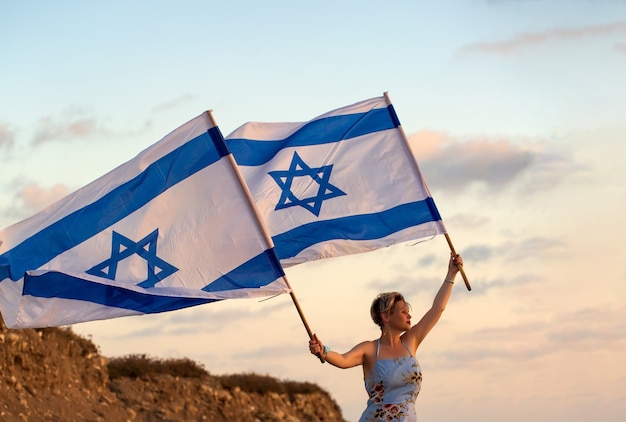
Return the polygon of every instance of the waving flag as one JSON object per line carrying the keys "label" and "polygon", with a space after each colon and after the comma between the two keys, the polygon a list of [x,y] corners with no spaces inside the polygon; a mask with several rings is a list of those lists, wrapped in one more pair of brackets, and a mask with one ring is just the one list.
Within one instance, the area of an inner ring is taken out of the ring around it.
{"label": "waving flag", "polygon": [[271,235],[282,264],[288,266],[317,259],[368,251],[401,242],[445,233],[445,228],[423,177],[406,141],[393,107],[385,97],[378,97],[326,113],[308,122],[296,123],[247,123],[235,130],[226,140],[254,197],[258,209]]}
{"label": "waving flag", "polygon": [[168,311],[224,299],[264,296],[286,293],[289,289],[269,238],[264,233],[259,219],[219,129],[211,123],[210,114],[204,113],[177,129],[130,161],[30,218],[0,231],[0,308],[6,324],[11,328],[57,326],[85,321]]}

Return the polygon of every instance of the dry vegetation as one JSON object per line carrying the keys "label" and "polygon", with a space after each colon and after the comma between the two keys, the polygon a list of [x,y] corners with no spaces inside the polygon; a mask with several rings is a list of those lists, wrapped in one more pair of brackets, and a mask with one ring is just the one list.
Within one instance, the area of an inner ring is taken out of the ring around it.
{"label": "dry vegetation", "polygon": [[69,328],[59,328],[8,330],[0,317],[0,422],[77,421],[103,421],[172,422],[181,421],[300,422],[343,421],[341,410],[328,393],[315,384],[305,382],[283,381],[270,376],[251,373],[244,374],[212,375],[203,365],[188,359],[162,359],[145,355],[132,355],[108,359],[100,355],[98,347],[89,339],[76,334]]}
{"label": "dry vegetation", "polygon": [[[178,359],[174,358],[168,359],[162,359],[144,354],[134,354],[121,357],[111,358],[108,363],[109,378],[113,380],[124,377],[131,378],[141,378],[146,379],[152,376],[161,375],[168,375],[181,378],[201,378],[209,376],[209,372],[200,364],[187,358]],[[244,374],[212,375],[213,381],[221,385],[225,390],[232,390],[236,388],[248,393],[265,394],[269,393],[286,394],[293,398],[296,394],[328,393],[317,385],[309,382],[283,381],[269,375],[262,375],[254,373],[242,373]]]}

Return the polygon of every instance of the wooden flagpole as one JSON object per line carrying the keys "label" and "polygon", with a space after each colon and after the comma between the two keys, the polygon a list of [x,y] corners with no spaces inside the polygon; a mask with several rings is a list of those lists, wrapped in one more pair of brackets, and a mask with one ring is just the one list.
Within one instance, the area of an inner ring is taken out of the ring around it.
{"label": "wooden flagpole", "polygon": [[[231,164],[231,167],[237,178],[241,186],[252,209],[253,209],[257,224],[261,231],[268,246],[274,249],[274,244],[272,239],[268,232],[264,223],[258,212],[255,202],[247,185],[231,152],[227,156]],[[309,326],[297,299],[293,290],[288,280],[286,275],[283,275],[283,279],[290,291],[290,296],[295,306],[299,316],[307,332],[309,339],[313,339],[313,333]],[[218,127],[212,114],[212,110],[207,110],[207,114],[213,126]],[[323,364],[325,361],[321,353],[318,357]],[[281,265],[277,257],[276,258],[278,265]]]}
{"label": "wooden flagpole", "polygon": [[[414,166],[414,169],[420,177],[422,177],[420,169],[418,164],[411,150],[409,142],[405,132],[401,124],[398,121],[398,125],[397,129],[400,131],[406,150],[407,154],[412,158],[412,162]],[[462,265],[457,265],[464,281],[466,287],[468,291],[471,291],[471,287]],[[456,255],[456,252],[449,235],[446,231],[444,235],[451,251],[453,255]],[[384,92],[384,97],[388,106],[392,105],[388,92]]]}

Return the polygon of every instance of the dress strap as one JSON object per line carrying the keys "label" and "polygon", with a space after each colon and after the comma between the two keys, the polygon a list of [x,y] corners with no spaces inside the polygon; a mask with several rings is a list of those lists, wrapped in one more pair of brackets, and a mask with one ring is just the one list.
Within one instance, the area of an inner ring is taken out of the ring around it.
{"label": "dress strap", "polygon": [[404,341],[401,341],[401,342],[405,348],[409,353],[412,358],[413,356],[413,354],[409,348]]}
{"label": "dress strap", "polygon": [[379,353],[380,347],[380,337],[377,341],[377,347],[376,356],[376,360],[378,360]]}

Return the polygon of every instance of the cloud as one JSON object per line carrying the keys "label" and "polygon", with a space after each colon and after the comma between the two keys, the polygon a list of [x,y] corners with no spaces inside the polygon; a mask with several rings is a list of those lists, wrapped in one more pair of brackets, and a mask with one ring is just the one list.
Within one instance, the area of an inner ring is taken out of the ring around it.
{"label": "cloud", "polygon": [[626,43],[618,43],[614,45],[614,48],[617,52],[626,54]]}
{"label": "cloud", "polygon": [[446,223],[450,223],[450,225],[461,227],[471,227],[475,229],[478,229],[489,226],[491,223],[491,218],[484,216],[473,215],[467,214],[458,214],[446,219]]}
{"label": "cloud", "polygon": [[547,338],[552,342],[558,344],[566,344],[570,347],[591,348],[600,343],[606,343],[626,341],[626,320],[623,318],[626,313],[626,307],[619,309],[614,309],[602,307],[593,308],[589,307],[554,317],[559,321],[560,327],[557,329],[551,330],[546,333]]}
{"label": "cloud", "polygon": [[487,260],[492,257],[493,251],[489,246],[483,245],[474,245],[468,247],[464,249],[463,254],[463,258],[468,261],[475,262],[479,262]]}
{"label": "cloud", "polygon": [[532,172],[528,172],[522,186],[522,190],[524,194],[548,190],[552,189],[568,177],[589,172],[590,167],[574,161],[572,150],[550,150],[546,148],[536,155],[532,167]]}
{"label": "cloud", "polygon": [[626,22],[615,22],[617,23],[571,28],[560,28],[550,29],[545,31],[520,33],[508,39],[499,41],[491,42],[474,43],[464,46],[460,51],[461,55],[475,54],[509,55],[525,48],[533,47],[555,41],[567,41],[578,40],[583,38],[607,36],[619,34],[626,34]]}
{"label": "cloud", "polygon": [[512,142],[504,139],[476,138],[465,141],[451,138],[442,133],[423,131],[410,136],[410,142],[424,174],[429,184],[435,185],[442,189],[446,189],[459,192],[467,188],[469,184],[476,182],[485,183],[489,188],[499,189],[511,182],[538,160],[537,154],[517,146]]}
{"label": "cloud", "polygon": [[233,359],[244,361],[262,361],[279,355],[283,359],[289,356],[294,356],[298,357],[302,355],[303,351],[303,345],[291,342],[285,342],[287,343],[261,347],[242,350],[232,355]]}
{"label": "cloud", "polygon": [[[547,258],[557,260],[564,256],[563,251],[567,245],[563,242],[553,238],[533,236],[525,238],[521,237],[495,244],[478,243],[465,246],[461,252],[463,256],[468,278],[474,295],[483,295],[493,290],[514,289],[542,282],[546,279],[537,272],[530,272],[537,267],[536,260],[540,264]],[[376,292],[381,291],[390,291],[411,292],[411,294],[432,293],[434,286],[438,286],[442,282],[445,271],[445,263],[440,255],[426,254],[407,268],[397,268],[395,272],[384,278],[379,277],[368,280],[365,284],[366,288]],[[493,268],[493,264],[504,264],[509,273],[489,277],[481,276],[480,272],[474,274],[472,269],[477,266],[485,266]],[[457,281],[464,283],[459,275]]]}
{"label": "cloud", "polygon": [[76,108],[68,110],[60,117],[47,116],[42,118],[37,122],[34,136],[33,137],[33,145],[39,145],[48,142],[81,139],[87,138],[97,134],[106,134],[107,132],[93,115],[87,109],[81,108]]}
{"label": "cloud", "polygon": [[516,261],[517,262],[539,258],[543,259],[548,258],[554,258],[562,255],[564,250],[567,246],[566,243],[555,238],[534,236],[525,238],[511,234],[507,235],[515,239],[494,245],[482,244],[475,244],[464,247],[462,252],[464,261],[477,263],[480,262],[488,262],[496,259],[502,262]]}
{"label": "cloud", "polygon": [[138,129],[129,132],[129,134],[138,134],[153,130],[155,126],[155,122],[159,119],[158,114],[165,113],[185,107],[190,103],[196,103],[199,97],[189,94],[185,94],[178,97],[162,103],[156,106],[152,110],[151,115],[146,118]]}
{"label": "cloud", "polygon": [[15,135],[14,131],[10,128],[8,124],[0,123],[0,150],[4,149],[8,150],[14,147]]}
{"label": "cloud", "polygon": [[544,278],[540,275],[535,273],[523,273],[512,276],[503,276],[492,279],[479,279],[474,283],[472,283],[472,295],[483,295],[493,290],[504,289],[517,288],[543,282]]}
{"label": "cloud", "polygon": [[385,292],[396,291],[404,293],[410,292],[412,296],[416,296],[424,292],[430,294],[434,294],[434,290],[442,281],[442,277],[430,277],[420,276],[418,271],[415,275],[398,274],[392,277],[374,279],[366,283],[365,287],[372,290],[373,296],[379,292]]}
{"label": "cloud", "polygon": [[429,267],[430,267],[438,261],[438,256],[434,254],[428,254],[426,255],[421,257],[418,261],[418,265],[420,268]]}
{"label": "cloud", "polygon": [[497,247],[498,253],[507,260],[512,261],[519,261],[539,258],[544,260],[550,258],[557,258],[563,254],[566,244],[559,240],[547,237],[533,237],[524,239],[515,239],[514,241],[501,245]]}
{"label": "cloud", "polygon": [[48,206],[72,192],[72,190],[67,186],[59,183],[49,187],[43,187],[36,183],[26,181],[18,179],[11,180],[11,190],[13,193],[13,199],[8,206],[1,207],[2,216],[14,221],[19,221],[41,211]]}
{"label": "cloud", "polygon": [[176,109],[182,105],[186,105],[186,103],[193,102],[199,99],[195,96],[190,94],[186,94],[160,104],[156,106],[153,110],[158,113],[165,112]]}
{"label": "cloud", "polygon": [[[159,324],[146,324],[137,329],[124,334],[116,333],[115,338],[125,338],[132,339],[165,335],[170,337],[177,336],[185,336],[189,334],[196,334],[200,330],[204,334],[221,332],[225,330],[236,330],[237,326],[251,320],[256,320],[262,317],[271,319],[271,316],[285,308],[292,307],[291,303],[284,301],[271,305],[248,307],[241,303],[244,299],[231,301],[229,304],[221,303],[208,304],[183,311],[178,311],[165,313],[159,317]],[[224,304],[225,309],[219,307]]]}
{"label": "cloud", "polygon": [[45,188],[35,183],[30,183],[22,188],[17,194],[18,197],[23,204],[25,211],[34,213],[39,211],[71,193],[71,189],[64,185],[60,184],[56,184],[50,187]]}
{"label": "cloud", "polygon": [[592,308],[584,308],[555,314],[546,319],[536,319],[522,314],[515,322],[510,324],[483,328],[469,332],[463,332],[455,336],[456,348],[429,358],[434,359],[436,364],[447,368],[465,366],[470,362],[477,364],[494,359],[516,363],[531,361],[563,351],[575,351],[592,352],[601,350],[616,351],[622,350],[626,342],[626,307],[617,308],[604,305]]}
{"label": "cloud", "polygon": [[429,184],[455,193],[466,191],[470,186],[477,185],[486,187],[490,191],[500,191],[512,185],[513,182],[519,182],[523,193],[551,189],[571,173],[580,171],[583,167],[574,163],[570,152],[558,150],[556,146],[526,140],[522,142],[504,137],[492,136],[470,137],[463,139],[451,136],[443,132],[421,131],[409,136],[411,147]]}

